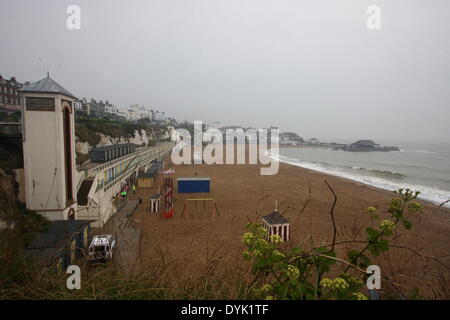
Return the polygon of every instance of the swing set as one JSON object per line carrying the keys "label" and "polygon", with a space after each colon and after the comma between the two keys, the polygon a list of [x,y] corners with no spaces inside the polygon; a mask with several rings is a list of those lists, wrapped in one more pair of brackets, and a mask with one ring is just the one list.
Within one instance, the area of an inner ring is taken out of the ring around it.
{"label": "swing set", "polygon": [[203,202],[203,215],[205,218],[206,214],[206,202],[210,202],[211,204],[211,215],[213,218],[216,214],[220,217],[220,214],[215,201],[214,198],[192,198],[190,199],[186,199],[185,202],[182,213],[181,217],[183,217],[185,213],[187,219],[189,216],[189,211],[190,203],[193,202],[195,203],[195,209],[194,214],[195,218],[197,217],[198,209],[198,202]]}

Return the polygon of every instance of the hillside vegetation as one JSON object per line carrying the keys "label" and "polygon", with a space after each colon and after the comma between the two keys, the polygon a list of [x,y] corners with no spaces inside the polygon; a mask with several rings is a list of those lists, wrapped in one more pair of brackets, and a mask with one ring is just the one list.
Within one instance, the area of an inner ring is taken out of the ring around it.
{"label": "hillside vegetation", "polygon": [[137,122],[123,121],[100,119],[80,118],[76,120],[75,128],[76,136],[83,142],[88,142],[91,146],[95,146],[99,143],[101,138],[99,134],[103,134],[111,137],[112,138],[132,138],[136,131],[141,132],[143,129],[147,134],[147,136],[159,140],[163,139],[168,130],[167,126],[156,125],[144,120],[141,120]]}
{"label": "hillside vegetation", "polygon": [[[80,142],[88,143],[92,147],[98,146],[101,141],[101,134],[110,138],[119,140],[126,139],[124,140],[133,139],[137,131],[140,135],[143,129],[145,131],[149,142],[142,142],[142,146],[146,145],[151,146],[156,145],[157,141],[163,141],[167,140],[169,130],[167,126],[159,125],[151,123],[147,120],[141,120],[136,122],[112,120],[92,118],[77,118],[75,125],[75,132],[76,136]],[[84,153],[77,152],[77,164],[80,164],[86,161],[90,158],[90,153]]]}

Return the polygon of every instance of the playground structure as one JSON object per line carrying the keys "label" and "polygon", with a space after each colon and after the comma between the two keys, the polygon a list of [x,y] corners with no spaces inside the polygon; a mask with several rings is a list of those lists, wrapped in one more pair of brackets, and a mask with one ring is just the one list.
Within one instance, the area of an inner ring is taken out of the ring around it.
{"label": "playground structure", "polygon": [[164,208],[162,212],[162,217],[167,218],[171,218],[173,217],[175,212],[174,209],[173,188],[173,178],[169,177],[164,177],[163,180],[163,189],[162,189],[164,200]]}
{"label": "playground structure", "polygon": [[186,198],[181,217],[183,217],[185,213],[187,219],[189,216],[189,204],[192,202],[196,203],[195,204],[195,217],[197,217],[198,207],[198,202],[201,201],[203,202],[203,215],[205,218],[206,214],[206,202],[210,202],[211,204],[211,215],[213,218],[216,214],[220,217],[220,214],[215,201],[214,198],[190,198],[192,199],[187,199]]}
{"label": "playground structure", "polygon": [[155,194],[150,197],[150,213],[154,213],[159,212],[160,208],[160,194]]}
{"label": "playground structure", "polygon": [[210,178],[208,178],[204,177],[204,178],[197,177],[183,178],[181,177],[177,179],[178,189],[178,193],[210,193]]}

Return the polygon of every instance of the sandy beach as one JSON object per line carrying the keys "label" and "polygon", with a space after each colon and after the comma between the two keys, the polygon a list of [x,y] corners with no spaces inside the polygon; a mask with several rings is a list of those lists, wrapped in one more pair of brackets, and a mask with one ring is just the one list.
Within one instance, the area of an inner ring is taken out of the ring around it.
{"label": "sandy beach", "polygon": [[[279,210],[291,223],[291,241],[284,243],[284,247],[303,245],[305,249],[323,243],[330,243],[332,239],[332,226],[329,212],[334,197],[323,181],[328,181],[335,191],[338,198],[335,210],[335,217],[337,228],[337,241],[348,240],[365,240],[366,234],[364,229],[372,223],[364,210],[370,206],[378,206],[383,219],[389,219],[387,209],[393,193],[341,178],[281,163],[278,175],[260,176],[260,165],[182,165],[176,166],[166,163],[166,167],[173,167],[177,171],[173,178],[198,176],[211,178],[211,194],[178,194],[175,185],[176,213],[173,219],[162,219],[159,214],[149,213],[149,196],[157,191],[156,185],[161,182],[161,175],[153,188],[141,188],[130,198],[143,198],[143,204],[139,206],[134,216],[142,233],[140,241],[141,266],[147,267],[158,266],[164,270],[161,274],[176,282],[197,279],[200,284],[210,277],[221,278],[226,286],[231,286],[241,279],[249,279],[249,263],[244,261],[241,256],[244,247],[241,241],[247,222],[261,222],[261,217],[273,212],[277,200]],[[424,297],[449,298],[448,288],[450,277],[448,267],[450,263],[450,210],[437,207],[430,203],[422,202],[423,210],[421,214],[411,218],[413,229],[409,231],[399,227],[394,245],[411,247],[416,253],[404,248],[394,248],[375,260],[384,274],[389,276],[398,288],[407,292],[417,287]],[[221,216],[211,216],[211,204],[200,202],[190,205],[189,216],[181,216],[186,198],[205,198],[215,198]],[[339,256],[345,259],[345,252],[356,245],[339,245]],[[433,260],[422,256],[439,257],[444,266]],[[335,267],[334,274],[344,269],[339,262]],[[233,291],[232,287],[223,290]],[[304,206],[310,197],[309,204]]]}

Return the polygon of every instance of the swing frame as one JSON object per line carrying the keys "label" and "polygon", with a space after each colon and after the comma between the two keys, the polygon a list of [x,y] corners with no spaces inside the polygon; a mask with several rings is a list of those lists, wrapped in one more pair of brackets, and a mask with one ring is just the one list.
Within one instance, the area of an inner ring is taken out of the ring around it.
{"label": "swing frame", "polygon": [[191,202],[195,202],[195,217],[197,217],[198,200],[199,201],[203,201],[203,208],[204,208],[203,212],[205,213],[203,215],[205,218],[206,214],[206,202],[209,201],[212,203],[211,206],[211,216],[214,217],[216,213],[218,217],[220,215],[216,202],[214,198],[190,198],[185,200],[185,202],[181,216],[182,218],[186,212],[186,218],[189,218],[189,205]]}

